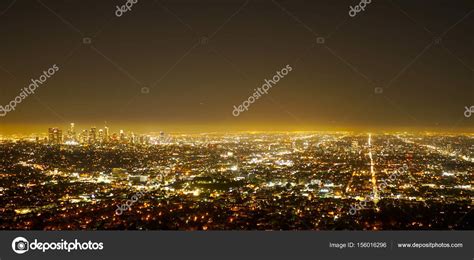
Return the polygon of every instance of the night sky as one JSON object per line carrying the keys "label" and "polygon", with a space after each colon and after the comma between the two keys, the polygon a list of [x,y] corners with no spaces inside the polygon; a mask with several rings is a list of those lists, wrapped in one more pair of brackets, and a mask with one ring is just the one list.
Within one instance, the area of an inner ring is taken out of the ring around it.
{"label": "night sky", "polygon": [[[277,130],[423,129],[428,130],[469,131],[474,130],[474,115],[469,118],[464,117],[465,107],[474,106],[474,17],[472,0],[373,1],[354,17],[349,17],[349,7],[357,5],[361,1],[238,0],[186,0],[162,1],[140,0],[120,17],[115,16],[116,6],[124,5],[127,1],[85,0],[1,0],[0,5],[0,105],[5,106],[45,70],[56,64],[60,69],[31,95],[26,98],[4,117],[0,117],[0,133],[43,131],[52,126],[66,128],[68,123],[75,122],[78,128],[102,127],[105,121],[111,126],[140,131]],[[254,93],[254,89],[260,86],[288,64],[294,69],[238,117],[232,115],[233,109]]]}

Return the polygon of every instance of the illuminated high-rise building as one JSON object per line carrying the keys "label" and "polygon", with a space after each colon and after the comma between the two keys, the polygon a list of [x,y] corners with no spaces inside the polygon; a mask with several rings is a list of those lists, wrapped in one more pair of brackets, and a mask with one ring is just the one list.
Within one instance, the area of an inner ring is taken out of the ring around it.
{"label": "illuminated high-rise building", "polygon": [[145,144],[145,136],[141,135],[139,138],[139,143],[141,144]]}
{"label": "illuminated high-rise building", "polygon": [[151,139],[150,136],[142,135],[141,137],[140,135],[139,142],[141,144],[149,144]]}
{"label": "illuminated high-rise building", "polygon": [[125,134],[123,130],[120,130],[120,137],[119,137],[121,142],[125,142],[125,138],[126,140],[125,135]]}
{"label": "illuminated high-rise building", "polygon": [[92,127],[90,130],[89,135],[89,143],[91,144],[95,144],[97,140],[97,131],[96,127]]}
{"label": "illuminated high-rise building", "polygon": [[100,143],[104,143],[104,131],[103,129],[99,129],[98,136],[98,140]]}
{"label": "illuminated high-rise building", "polygon": [[104,128],[104,137],[103,141],[104,143],[108,143],[109,139],[109,129],[106,125]]}
{"label": "illuminated high-rise building", "polygon": [[113,133],[111,137],[111,139],[114,143],[115,142],[118,140],[118,136],[117,133]]}
{"label": "illuminated high-rise building", "polygon": [[89,139],[89,134],[88,130],[83,130],[81,134],[80,135],[80,139],[83,144],[84,144],[88,143]]}
{"label": "illuminated high-rise building", "polygon": [[76,141],[76,138],[75,125],[76,124],[72,123],[71,122],[70,127],[67,133],[67,137],[68,141]]}
{"label": "illuminated high-rise building", "polygon": [[56,128],[49,128],[48,131],[48,139],[49,143],[52,143],[54,139],[55,134],[54,133],[54,129]]}
{"label": "illuminated high-rise building", "polygon": [[61,144],[62,142],[62,130],[57,128],[50,128],[48,129],[49,143],[52,144]]}

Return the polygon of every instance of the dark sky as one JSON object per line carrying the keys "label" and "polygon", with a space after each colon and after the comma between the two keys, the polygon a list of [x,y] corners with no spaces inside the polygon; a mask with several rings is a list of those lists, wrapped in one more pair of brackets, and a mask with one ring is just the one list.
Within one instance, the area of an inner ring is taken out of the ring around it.
{"label": "dark sky", "polygon": [[[0,133],[31,131],[54,125],[65,127],[70,121],[88,128],[92,125],[101,126],[103,122],[132,129],[236,129],[245,130],[268,129],[276,130],[410,128],[461,130],[474,128],[474,117],[464,118],[464,107],[474,105],[474,28],[473,0],[373,1],[353,18],[348,15],[349,6],[355,6],[360,1],[236,0],[153,1],[141,0],[119,18],[115,16],[116,5],[123,5],[127,1],[85,0],[1,0],[0,5],[0,105],[5,106],[45,70],[56,64],[61,69],[35,92],[4,117],[0,117]],[[288,64],[294,69],[264,96],[238,117],[232,116],[233,106],[240,104],[268,79]],[[92,44],[83,44],[83,37],[91,37]],[[318,44],[318,37],[324,37],[324,44]],[[141,93],[143,87],[149,88],[149,93]],[[374,92],[380,86],[384,93]]]}

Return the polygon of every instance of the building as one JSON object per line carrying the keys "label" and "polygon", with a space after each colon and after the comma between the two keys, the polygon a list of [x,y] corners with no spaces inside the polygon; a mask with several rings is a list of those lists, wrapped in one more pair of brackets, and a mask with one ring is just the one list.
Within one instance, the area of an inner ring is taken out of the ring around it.
{"label": "building", "polygon": [[134,176],[129,176],[128,178],[131,183],[136,185],[139,184],[143,184],[147,182],[148,180],[148,176],[140,175],[136,175]]}
{"label": "building", "polygon": [[50,128],[48,129],[49,143],[52,144],[61,144],[63,140],[62,131],[61,129],[57,128]]}
{"label": "building", "polygon": [[76,124],[72,123],[71,122],[70,127],[67,133],[67,137],[68,141],[76,141],[76,138],[75,125]]}
{"label": "building", "polygon": [[98,139],[100,143],[104,143],[104,130],[102,129],[100,129],[98,133]]}
{"label": "building", "polygon": [[120,142],[124,143],[126,141],[126,137],[124,131],[122,130],[120,130],[120,135],[119,139],[120,137]]}
{"label": "building", "polygon": [[112,168],[112,177],[116,178],[117,179],[127,179],[128,175],[128,173],[126,169],[120,168]]}
{"label": "building", "polygon": [[89,135],[89,143],[91,144],[95,144],[97,140],[97,129],[96,127],[92,127],[90,130]]}
{"label": "building", "polygon": [[103,141],[104,143],[108,143],[109,139],[109,129],[106,125],[104,128],[104,137]]}
{"label": "building", "polygon": [[88,130],[83,130],[80,136],[80,139],[83,144],[84,144],[88,143],[89,139],[89,134]]}

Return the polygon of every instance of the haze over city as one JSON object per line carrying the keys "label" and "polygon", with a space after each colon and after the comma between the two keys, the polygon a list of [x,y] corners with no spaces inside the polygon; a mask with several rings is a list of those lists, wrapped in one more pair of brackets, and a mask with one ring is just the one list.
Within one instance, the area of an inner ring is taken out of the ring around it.
{"label": "haze over city", "polygon": [[42,1],[0,2],[0,31],[7,36],[0,51],[0,229],[11,230],[422,230],[473,230],[474,155],[473,18],[472,1],[446,1],[427,10],[425,1],[374,1],[352,14],[353,1],[251,1],[247,0],[203,1],[176,0],[172,1],[128,1],[124,8],[111,1]]}
{"label": "haze over city", "polygon": [[[142,132],[163,131],[233,131],[357,130],[365,131],[386,130],[429,130],[468,132],[473,130],[472,120],[463,116],[465,108],[473,105],[474,90],[473,86],[472,17],[469,12],[470,1],[447,2],[428,11],[421,2],[385,1],[370,5],[370,10],[351,18],[347,13],[348,1],[319,1],[312,3],[293,1],[231,1],[209,7],[203,1],[145,1],[135,4],[132,11],[118,18],[107,2],[94,3],[94,9],[83,3],[62,1],[36,2],[20,1],[9,7],[8,3],[0,3],[0,9],[10,7],[0,18],[0,26],[10,40],[2,44],[0,68],[0,103],[3,107],[55,63],[60,69],[10,113],[0,119],[0,134],[43,132],[50,126],[65,127],[71,122],[88,127],[103,125],[106,121],[116,126]],[[288,64],[294,69],[239,117],[232,116],[232,110]],[[88,13],[88,20],[81,16]]]}

